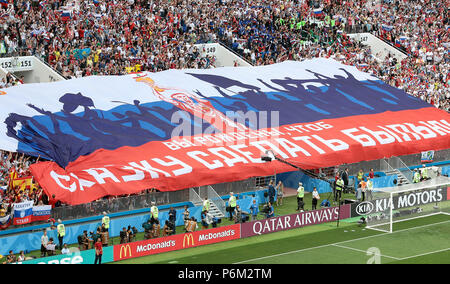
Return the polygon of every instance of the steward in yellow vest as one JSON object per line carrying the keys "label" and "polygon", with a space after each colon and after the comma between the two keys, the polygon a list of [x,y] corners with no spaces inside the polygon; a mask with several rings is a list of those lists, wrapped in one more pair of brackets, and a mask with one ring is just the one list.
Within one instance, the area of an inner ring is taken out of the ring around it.
{"label": "steward in yellow vest", "polygon": [[154,223],[159,224],[158,216],[159,212],[157,206],[156,208],[155,202],[152,202],[151,212],[151,216],[150,221],[153,227]]}
{"label": "steward in yellow vest", "polygon": [[104,217],[102,219],[102,226],[104,223],[104,228],[109,231],[110,224],[110,220],[109,216],[106,215],[106,212],[103,212]]}
{"label": "steward in yellow vest", "polygon": [[423,169],[421,171],[421,180],[427,180],[429,179],[428,174],[428,170],[425,165],[423,165]]}
{"label": "steward in yellow vest", "polygon": [[209,213],[210,206],[210,202],[207,197],[203,202],[203,206],[202,211],[208,211]]}
{"label": "steward in yellow vest", "polygon": [[62,250],[63,246],[63,238],[64,238],[66,233],[65,231],[65,227],[61,220],[59,218],[57,228],[59,244],[59,249]]}
{"label": "steward in yellow vest", "polygon": [[417,183],[421,181],[420,180],[421,177],[419,172],[418,169],[415,169],[414,175],[413,178],[413,183]]}
{"label": "steward in yellow vest", "polygon": [[236,196],[235,198],[233,191],[232,193],[231,191],[230,196],[228,203],[228,208],[230,216],[230,218],[229,220],[231,221],[233,217],[233,213],[235,210],[237,201],[236,203]]}
{"label": "steward in yellow vest", "polygon": [[299,186],[297,190],[297,205],[298,203],[297,211],[301,209],[304,210],[304,204],[303,200],[304,196],[304,187],[303,187],[301,182],[299,182]]}
{"label": "steward in yellow vest", "polygon": [[[340,200],[342,195],[342,191],[344,187],[344,183],[342,179],[343,178],[339,178],[336,182],[336,186],[335,189],[336,187],[335,196],[335,201],[339,201]],[[339,200],[338,198],[339,196]]]}

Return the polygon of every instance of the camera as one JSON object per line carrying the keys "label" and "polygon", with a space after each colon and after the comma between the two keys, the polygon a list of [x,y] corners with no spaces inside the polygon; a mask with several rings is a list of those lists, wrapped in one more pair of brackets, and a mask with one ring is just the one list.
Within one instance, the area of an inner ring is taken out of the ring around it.
{"label": "camera", "polygon": [[266,206],[265,204],[261,210],[262,213],[267,214],[270,212],[270,209],[268,205],[266,203]]}

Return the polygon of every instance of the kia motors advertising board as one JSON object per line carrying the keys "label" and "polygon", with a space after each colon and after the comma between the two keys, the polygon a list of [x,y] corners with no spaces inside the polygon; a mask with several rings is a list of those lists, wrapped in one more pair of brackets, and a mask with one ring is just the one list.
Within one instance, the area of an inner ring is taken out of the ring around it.
{"label": "kia motors advertising board", "polygon": [[240,224],[217,228],[198,231],[190,233],[179,234],[166,237],[146,240],[137,242],[122,244],[114,246],[114,261],[118,261],[133,258],[166,252],[192,247],[194,247],[231,240],[240,239]]}
{"label": "kia motors advertising board", "polygon": [[338,219],[345,219],[350,217],[350,204],[340,206],[340,215],[339,212],[339,207],[331,207],[318,210],[303,212],[295,214],[277,217],[245,223],[241,225],[241,237],[243,238],[275,232],[298,228],[310,225],[319,224],[332,221],[337,221]]}
{"label": "kia motors advertising board", "polygon": [[[439,188],[435,188],[419,191],[404,192],[403,194],[393,196],[393,202],[392,200],[393,209],[399,209],[423,205],[431,203],[439,202],[449,200],[448,191],[448,187],[443,187]],[[389,209],[391,205],[388,198],[382,198],[378,199],[356,203],[351,204],[351,217],[356,217],[385,211]]]}

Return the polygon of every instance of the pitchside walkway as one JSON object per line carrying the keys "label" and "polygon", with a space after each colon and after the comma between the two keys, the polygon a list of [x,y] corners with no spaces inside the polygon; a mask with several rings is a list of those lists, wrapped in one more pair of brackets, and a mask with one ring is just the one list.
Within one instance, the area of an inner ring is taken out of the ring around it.
{"label": "pitchside walkway", "polygon": [[[287,197],[296,196],[297,194],[297,189],[286,187],[284,189],[284,196]],[[305,194],[307,194],[310,192],[305,192]]]}
{"label": "pitchside walkway", "polygon": [[396,223],[394,233],[382,233],[364,228],[357,225],[342,224],[337,228],[335,222],[327,223],[237,240],[144,257],[117,262],[121,264],[151,264],[205,264],[282,264],[327,263],[332,264],[341,263],[354,264],[377,263],[448,263],[450,259],[450,249],[448,241],[450,226],[449,215],[442,214]]}

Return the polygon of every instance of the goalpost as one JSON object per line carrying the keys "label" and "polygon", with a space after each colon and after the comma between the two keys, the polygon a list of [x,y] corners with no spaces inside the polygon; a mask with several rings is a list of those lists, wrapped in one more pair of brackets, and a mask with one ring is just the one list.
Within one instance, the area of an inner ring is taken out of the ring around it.
{"label": "goalpost", "polygon": [[450,182],[450,178],[444,176],[440,176],[431,180],[419,182],[419,183],[387,188],[382,188],[374,189],[372,200],[367,201],[365,205],[367,213],[365,216],[366,220],[367,228],[379,231],[390,233],[394,231],[394,224],[400,222],[440,214],[450,215]]}

